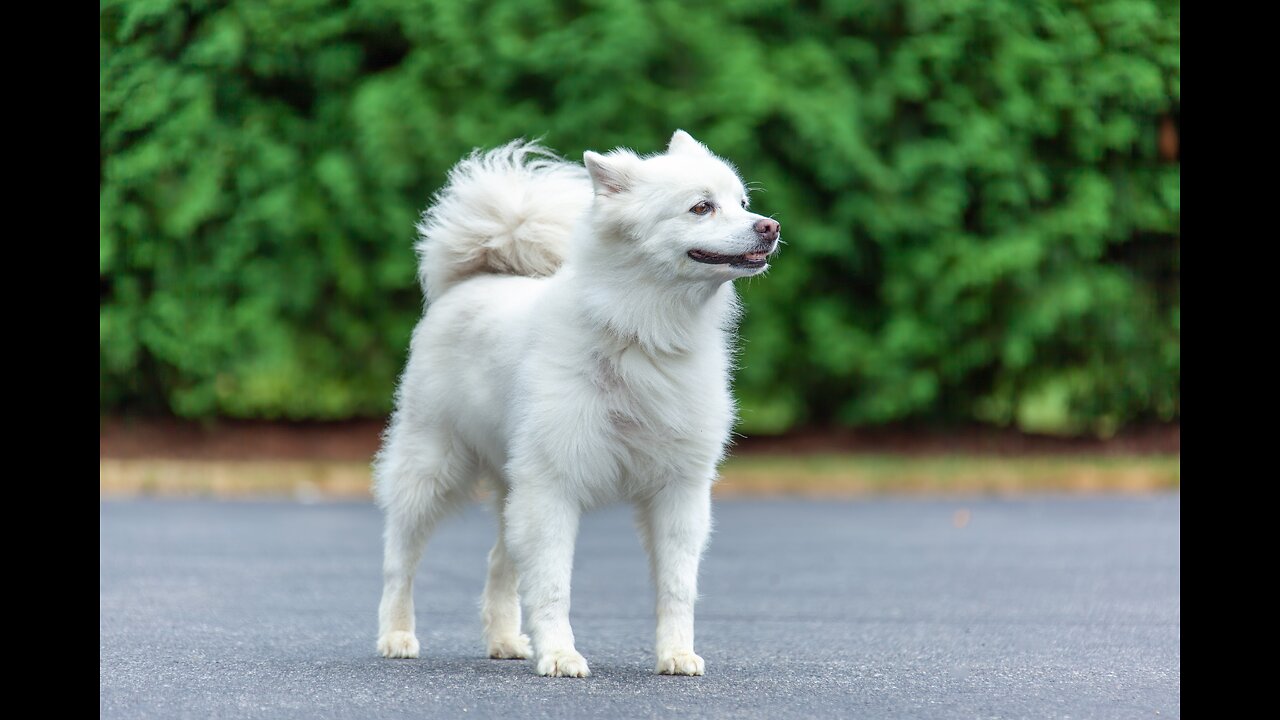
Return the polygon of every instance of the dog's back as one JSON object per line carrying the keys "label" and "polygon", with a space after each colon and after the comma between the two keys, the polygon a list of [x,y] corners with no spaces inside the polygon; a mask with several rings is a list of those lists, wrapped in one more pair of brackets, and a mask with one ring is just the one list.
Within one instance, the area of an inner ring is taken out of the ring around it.
{"label": "dog's back", "polygon": [[[413,334],[410,355],[398,389],[397,408],[387,435],[412,438],[425,426],[446,428],[450,437],[467,443],[467,452],[493,476],[505,461],[506,443],[500,431],[516,368],[528,345],[526,316],[545,283],[564,264],[573,228],[591,205],[591,183],[583,166],[562,160],[537,143],[517,140],[488,151],[476,151],[456,164],[418,223],[419,276],[428,308]],[[388,441],[375,460],[375,498],[384,506],[392,502],[400,487],[391,481],[403,459]],[[431,491],[465,496],[465,489],[440,486]],[[437,456],[439,448],[421,448],[422,456]]]}

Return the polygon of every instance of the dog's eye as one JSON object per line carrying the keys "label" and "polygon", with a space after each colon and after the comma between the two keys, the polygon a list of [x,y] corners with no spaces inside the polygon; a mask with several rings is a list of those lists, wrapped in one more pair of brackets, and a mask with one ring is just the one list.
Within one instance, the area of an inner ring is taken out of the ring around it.
{"label": "dog's eye", "polygon": [[711,213],[714,207],[710,202],[702,201],[697,204],[690,209],[690,212],[696,215],[703,216]]}
{"label": "dog's eye", "polygon": [[741,200],[741,205],[744,210],[748,207],[748,202],[745,198]]}

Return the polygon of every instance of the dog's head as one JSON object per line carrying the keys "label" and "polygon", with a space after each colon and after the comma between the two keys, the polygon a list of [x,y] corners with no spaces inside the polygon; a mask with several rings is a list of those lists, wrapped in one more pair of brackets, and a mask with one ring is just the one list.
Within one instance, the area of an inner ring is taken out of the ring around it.
{"label": "dog's head", "polygon": [[780,223],[750,211],[748,193],[734,167],[682,130],[675,131],[665,154],[641,157],[628,150],[616,150],[604,155],[588,151],[583,158],[594,188],[593,222],[598,240],[610,246],[605,250],[616,255],[619,262],[643,262],[645,272],[663,273],[672,278],[720,282],[761,273],[768,267],[768,257],[778,249]]}

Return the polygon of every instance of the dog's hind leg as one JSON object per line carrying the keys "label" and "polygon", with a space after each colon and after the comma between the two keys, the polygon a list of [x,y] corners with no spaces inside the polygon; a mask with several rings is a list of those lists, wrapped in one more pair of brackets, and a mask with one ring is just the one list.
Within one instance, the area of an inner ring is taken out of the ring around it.
{"label": "dog's hind leg", "polygon": [[427,541],[437,522],[463,500],[476,473],[475,456],[448,437],[434,431],[408,430],[394,421],[385,443],[375,462],[375,497],[385,513],[384,550],[384,588],[379,610],[378,653],[387,658],[416,658],[419,653],[419,643],[415,635],[413,579]]}
{"label": "dog's hind leg", "polygon": [[488,656],[494,659],[524,659],[532,656],[529,636],[521,634],[521,610],[517,588],[518,578],[514,563],[507,550],[504,513],[506,494],[505,488],[500,488],[496,500],[498,527],[498,537],[489,555],[488,575],[482,601],[482,617]]}

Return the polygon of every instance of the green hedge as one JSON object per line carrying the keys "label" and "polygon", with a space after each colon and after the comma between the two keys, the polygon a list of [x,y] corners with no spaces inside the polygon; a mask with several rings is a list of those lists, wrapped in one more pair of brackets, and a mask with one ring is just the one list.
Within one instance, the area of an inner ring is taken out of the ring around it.
{"label": "green hedge", "polygon": [[569,157],[621,145],[654,152],[677,126],[690,130],[763,187],[753,205],[781,220],[787,244],[767,278],[741,283],[748,306],[738,387],[745,431],[770,432],[805,424],[866,425],[901,421],[1014,423],[1027,429],[1108,432],[1129,422],[1178,419],[1180,374],[1180,167],[1160,133],[1175,134],[1180,104],[1180,5],[1147,1],[912,0],[852,2],[617,0],[382,0],[342,3],[307,0],[200,2],[104,0],[101,6],[100,355],[102,412],[170,411],[182,416],[336,418],[385,414],[421,304],[412,253],[413,223],[451,164],[472,148],[535,135]]}

